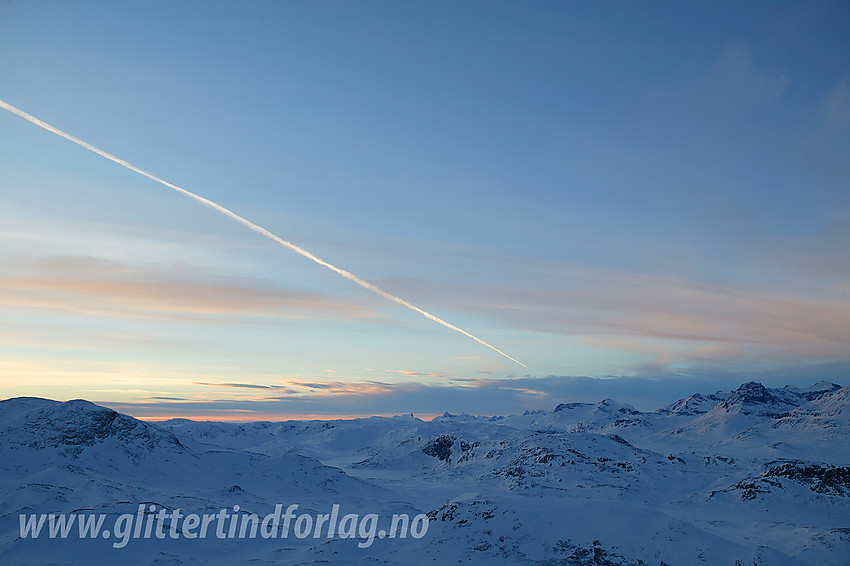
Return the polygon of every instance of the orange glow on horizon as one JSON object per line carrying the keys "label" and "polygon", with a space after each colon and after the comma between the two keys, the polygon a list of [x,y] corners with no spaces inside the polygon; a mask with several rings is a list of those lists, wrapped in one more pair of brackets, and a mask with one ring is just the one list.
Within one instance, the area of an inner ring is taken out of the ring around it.
{"label": "orange glow on horizon", "polygon": [[[135,415],[122,411],[117,411],[137,419],[148,422],[159,422],[177,418],[201,422],[278,422],[316,420],[324,421],[337,420],[350,420],[374,417],[390,418],[399,415],[399,413],[379,414],[348,414],[342,415],[320,414],[272,414],[252,413],[248,415],[183,415],[179,414],[169,415]],[[424,421],[429,421],[442,414],[420,413],[413,416]]]}

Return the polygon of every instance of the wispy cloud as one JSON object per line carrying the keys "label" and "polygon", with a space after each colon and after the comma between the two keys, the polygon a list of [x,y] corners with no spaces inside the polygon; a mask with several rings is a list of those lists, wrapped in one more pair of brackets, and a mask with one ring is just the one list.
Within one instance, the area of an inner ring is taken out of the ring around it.
{"label": "wispy cloud", "polygon": [[[375,380],[355,381],[323,381],[286,378],[284,384],[211,382],[196,381],[195,385],[207,387],[251,390],[254,397],[260,392],[258,399],[273,400],[283,400],[295,398],[311,398],[338,397],[382,394],[394,390],[400,384],[380,382]],[[262,392],[268,393],[263,397]]]}
{"label": "wispy cloud", "polygon": [[715,64],[709,76],[709,86],[712,96],[723,98],[725,102],[732,102],[761,104],[770,102],[782,95],[789,85],[789,77],[783,72],[764,70],[756,66],[752,50],[748,45],[730,44],[725,49]]}
{"label": "wispy cloud", "polygon": [[132,267],[98,258],[73,256],[53,258],[32,263],[0,277],[0,303],[8,307],[49,310],[88,316],[129,319],[202,320],[206,322],[231,323],[253,318],[328,318],[359,319],[378,316],[365,306],[337,301],[316,293],[307,293],[282,290],[269,282],[246,279],[207,277],[203,278],[156,267]]}
{"label": "wispy cloud", "polygon": [[424,372],[408,370],[391,370],[391,372],[413,377],[432,377],[445,378],[450,376],[443,372]]}
{"label": "wispy cloud", "polygon": [[[784,69],[772,67],[758,50],[745,43],[729,43],[715,54],[688,71],[675,73],[655,87],[655,114],[658,120],[653,129],[652,135],[663,133],[664,139],[680,139],[689,142],[689,150],[707,152],[721,157],[724,153],[718,143],[734,144],[737,140],[729,138],[729,133],[754,135],[752,128],[760,113],[754,110],[776,104],[783,98],[791,83],[791,77]],[[667,168],[675,169],[679,164],[672,162]]]}
{"label": "wispy cloud", "polygon": [[257,389],[275,391],[281,391],[289,393],[294,393],[297,391],[289,386],[275,385],[252,384],[248,383],[222,383],[200,382],[195,382],[196,385],[217,387],[241,389]]}
{"label": "wispy cloud", "polygon": [[844,77],[829,93],[824,103],[824,107],[829,116],[833,120],[833,124],[842,125],[850,124],[850,77]]}
{"label": "wispy cloud", "polygon": [[687,352],[710,344],[758,348],[762,353],[791,354],[814,357],[825,356],[847,357],[846,337],[850,335],[850,304],[839,296],[829,295],[818,297],[768,292],[698,283],[677,277],[594,268],[572,268],[549,272],[541,284],[518,287],[489,284],[481,287],[473,301],[468,301],[450,287],[429,286],[430,301],[447,302],[454,308],[471,310],[481,315],[497,318],[530,331],[575,335],[591,343],[622,351],[663,353],[672,347]]}

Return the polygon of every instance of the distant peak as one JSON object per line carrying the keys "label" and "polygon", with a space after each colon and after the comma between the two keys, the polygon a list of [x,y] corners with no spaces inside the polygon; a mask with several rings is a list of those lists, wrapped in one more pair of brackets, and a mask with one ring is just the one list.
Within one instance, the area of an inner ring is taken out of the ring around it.
{"label": "distant peak", "polygon": [[757,382],[752,381],[742,384],[733,394],[729,399],[729,403],[742,402],[746,404],[759,403],[770,403],[775,401],[774,397],[765,386]]}
{"label": "distant peak", "polygon": [[764,385],[755,381],[749,381],[739,387],[726,401],[728,405],[739,403],[746,405],[755,405],[772,404],[776,402],[776,399]]}
{"label": "distant peak", "polygon": [[751,381],[743,384],[722,403],[726,411],[740,412],[744,414],[772,415],[799,406],[804,400],[800,395],[792,392],[780,390],[771,390],[760,383]]}
{"label": "distant peak", "polygon": [[807,388],[805,391],[812,392],[827,392],[836,391],[842,388],[842,386],[833,382],[823,380]]}
{"label": "distant peak", "polygon": [[556,406],[554,410],[556,412],[580,408],[589,405],[588,403],[574,402],[569,403],[562,403]]}

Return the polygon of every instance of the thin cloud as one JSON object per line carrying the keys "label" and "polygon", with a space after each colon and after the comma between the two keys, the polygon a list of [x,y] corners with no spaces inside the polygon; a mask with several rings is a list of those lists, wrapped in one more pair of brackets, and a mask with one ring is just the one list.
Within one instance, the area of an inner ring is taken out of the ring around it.
{"label": "thin cloud", "polygon": [[18,273],[0,277],[0,304],[13,307],[59,311],[88,316],[127,319],[201,320],[225,323],[247,318],[321,318],[364,319],[378,315],[364,306],[336,301],[319,294],[286,291],[260,281],[240,279],[199,278],[154,268],[138,269],[96,258],[61,257],[40,261],[18,269]]}
{"label": "thin cloud", "polygon": [[[754,117],[753,108],[774,104],[782,98],[791,83],[791,77],[782,69],[771,68],[749,45],[729,43],[713,57],[700,63],[692,72],[676,73],[654,87],[653,111],[659,122],[654,126],[655,134],[663,134],[665,138],[690,144],[694,151],[715,152],[719,143],[730,144],[729,133],[747,132]],[[679,164],[671,163],[668,168],[675,169]],[[653,152],[645,155],[658,157]]]}
{"label": "thin cloud", "polygon": [[[387,383],[371,380],[352,382],[340,381],[314,381],[299,379],[287,379],[285,384],[244,383],[195,381],[195,385],[207,387],[250,390],[253,397],[259,400],[289,400],[295,398],[302,398],[306,400],[323,398],[332,396],[337,397],[378,395],[389,392],[403,386],[399,384]],[[268,393],[264,397],[263,392]]]}
{"label": "thin cloud", "polygon": [[845,125],[850,124],[850,77],[845,77],[830,91],[824,103],[824,108],[835,125]]}
{"label": "thin cloud", "polygon": [[435,377],[442,378],[449,377],[449,374],[442,372],[425,372],[406,370],[391,370],[391,373],[396,373],[401,374],[406,376],[419,377]]}
{"label": "thin cloud", "polygon": [[196,385],[230,388],[245,389],[257,389],[275,391],[284,391],[294,393],[297,391],[289,387],[277,385],[247,384],[249,383],[222,383],[200,382],[195,382]]}
{"label": "thin cloud", "polygon": [[756,67],[752,50],[748,45],[730,44],[726,48],[715,64],[709,77],[709,86],[713,96],[722,97],[725,102],[733,102],[757,104],[762,104],[770,102],[782,95],[789,85],[789,77],[785,74],[780,72],[763,70]]}
{"label": "thin cloud", "polygon": [[612,349],[634,352],[640,348],[627,345],[638,340],[641,349],[673,346],[687,351],[706,343],[757,347],[767,355],[792,353],[811,357],[828,356],[847,357],[846,337],[850,335],[850,305],[840,298],[827,296],[818,297],[739,290],[697,283],[680,278],[624,271],[588,268],[561,270],[541,279],[547,286],[527,286],[522,288],[492,284],[479,286],[475,301],[467,301],[455,288],[430,285],[430,299],[496,319],[530,331],[573,335],[597,344],[606,339]]}

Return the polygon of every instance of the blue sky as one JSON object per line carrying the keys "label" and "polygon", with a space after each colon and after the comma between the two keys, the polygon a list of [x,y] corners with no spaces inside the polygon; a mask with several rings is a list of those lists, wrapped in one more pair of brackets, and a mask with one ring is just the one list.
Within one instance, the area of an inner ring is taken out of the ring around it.
{"label": "blue sky", "polygon": [[371,293],[185,197],[6,113],[0,114],[0,375],[0,395],[92,399],[137,415],[236,418],[443,412],[505,413],[609,396],[649,409],[693,391],[729,387],[748,379],[806,386],[824,377],[847,385],[850,351],[850,9],[846,2],[667,3],[663,2],[32,2],[0,2],[0,99],[158,176],[215,201],[278,235],[491,343],[529,366],[525,369],[472,341]]}

